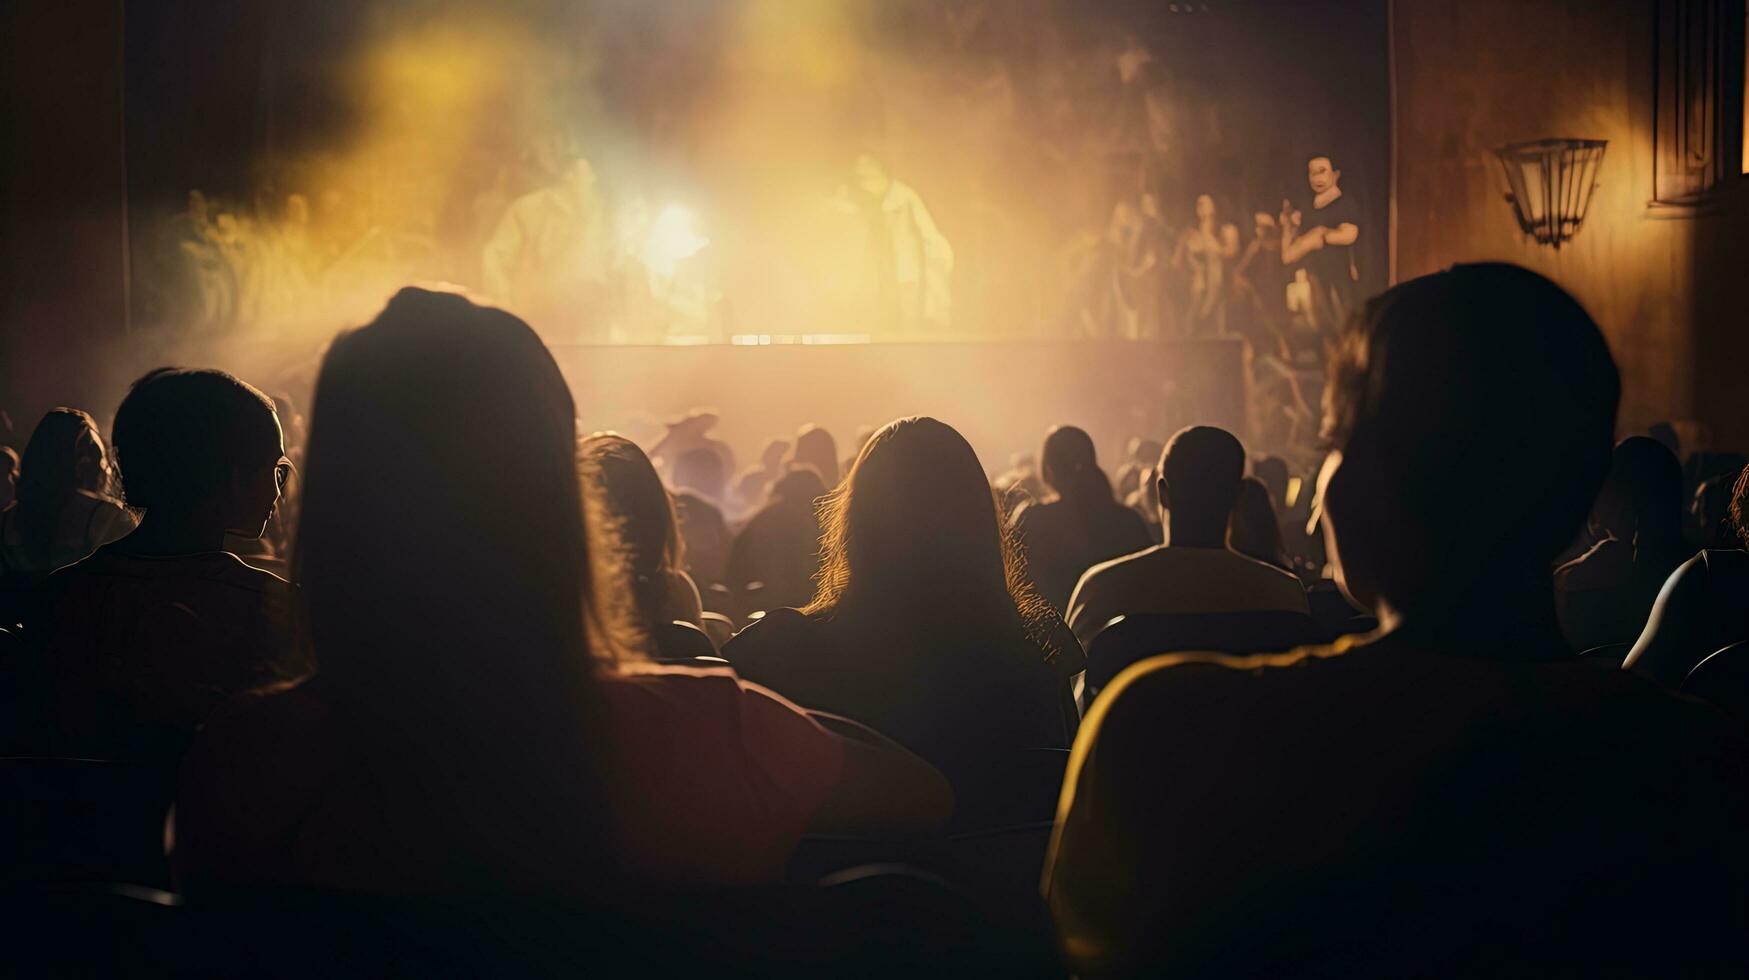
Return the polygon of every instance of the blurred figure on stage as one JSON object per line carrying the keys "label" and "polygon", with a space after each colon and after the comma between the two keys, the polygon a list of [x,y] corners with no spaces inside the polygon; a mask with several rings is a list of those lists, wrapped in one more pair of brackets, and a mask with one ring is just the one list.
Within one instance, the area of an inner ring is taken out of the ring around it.
{"label": "blurred figure on stage", "polygon": [[573,156],[556,183],[521,196],[510,205],[485,246],[482,254],[483,280],[488,294],[530,321],[545,324],[550,337],[587,341],[600,339],[611,317],[607,302],[613,257],[610,223],[593,166],[585,157]]}
{"label": "blurred figure on stage", "polygon": [[1287,358],[1285,347],[1289,271],[1280,259],[1281,233],[1275,217],[1262,211],[1254,214],[1253,236],[1240,258],[1233,273],[1234,299],[1238,310],[1230,312],[1236,329],[1247,337],[1258,352]]}
{"label": "blurred figure on stage", "polygon": [[894,178],[884,165],[871,155],[858,155],[852,168],[851,196],[866,221],[876,268],[875,290],[882,321],[904,333],[945,330],[951,319],[954,249],[938,228],[917,190]]}
{"label": "blurred figure on stage", "polygon": [[1283,200],[1280,218],[1282,263],[1287,267],[1302,266],[1308,272],[1312,288],[1311,310],[1317,329],[1328,337],[1341,327],[1355,304],[1359,274],[1353,247],[1358,240],[1361,216],[1357,204],[1343,193],[1339,183],[1341,174],[1329,156],[1319,155],[1308,160],[1308,184],[1313,195],[1307,207],[1296,210],[1289,201]]}
{"label": "blurred figure on stage", "polygon": [[1179,239],[1171,261],[1175,269],[1188,267],[1190,276],[1187,306],[1183,324],[1184,332],[1190,336],[1217,336],[1224,333],[1229,285],[1229,264],[1238,256],[1240,248],[1238,232],[1234,224],[1221,222],[1212,195],[1202,194],[1195,201],[1195,224],[1184,232]]}

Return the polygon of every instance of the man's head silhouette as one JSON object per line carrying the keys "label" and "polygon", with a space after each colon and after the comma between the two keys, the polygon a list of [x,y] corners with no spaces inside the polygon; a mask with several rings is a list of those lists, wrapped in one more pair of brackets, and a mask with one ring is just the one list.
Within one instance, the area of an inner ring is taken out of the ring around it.
{"label": "man's head silhouette", "polygon": [[1322,476],[1327,543],[1345,589],[1360,603],[1433,621],[1513,605],[1535,613],[1549,587],[1549,562],[1576,534],[1610,466],[1620,378],[1598,326],[1570,295],[1539,274],[1508,264],[1462,265],[1401,284],[1370,301],[1348,328],[1332,360],[1323,431],[1333,451]]}
{"label": "man's head silhouette", "polygon": [[1158,488],[1165,521],[1169,528],[1167,543],[1174,546],[1224,547],[1229,518],[1239,494],[1244,474],[1245,452],[1238,439],[1223,429],[1210,426],[1190,426],[1176,433],[1168,442],[1160,458]]}

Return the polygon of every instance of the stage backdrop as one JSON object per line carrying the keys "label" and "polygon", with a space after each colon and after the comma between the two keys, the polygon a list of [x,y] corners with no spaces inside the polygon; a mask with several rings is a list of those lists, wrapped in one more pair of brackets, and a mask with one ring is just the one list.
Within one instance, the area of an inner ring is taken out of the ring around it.
{"label": "stage backdrop", "polygon": [[[282,0],[191,0],[125,4],[124,87],[132,321],[136,329],[205,335],[324,336],[408,280],[454,281],[524,314],[553,340],[640,343],[763,335],[855,334],[882,340],[1157,338],[1243,330],[1246,313],[1210,310],[1202,292],[1232,286],[1238,255],[1209,270],[1209,243],[1250,246],[1255,217],[1308,203],[1307,158],[1331,156],[1362,230],[1353,265],[1365,293],[1385,278],[1389,137],[1385,0],[1204,0],[1196,3],[1054,0],[677,0],[663,3],[419,0],[299,3]],[[1214,209],[1212,237],[1194,237],[1200,194]]]}

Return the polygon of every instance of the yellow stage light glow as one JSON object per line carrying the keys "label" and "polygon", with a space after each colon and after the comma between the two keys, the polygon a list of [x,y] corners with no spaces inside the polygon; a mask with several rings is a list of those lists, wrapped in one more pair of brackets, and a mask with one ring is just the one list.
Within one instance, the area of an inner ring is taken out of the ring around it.
{"label": "yellow stage light glow", "polygon": [[670,205],[661,210],[652,224],[645,247],[644,259],[648,268],[661,277],[672,277],[677,263],[695,255],[710,243],[710,239],[698,233],[693,212],[679,205]]}

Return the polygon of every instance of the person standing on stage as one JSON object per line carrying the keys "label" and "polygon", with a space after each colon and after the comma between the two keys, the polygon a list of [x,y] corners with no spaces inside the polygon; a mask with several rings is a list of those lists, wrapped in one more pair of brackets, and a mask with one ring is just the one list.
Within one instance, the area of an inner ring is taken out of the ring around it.
{"label": "person standing on stage", "polygon": [[1221,336],[1226,330],[1226,303],[1230,285],[1228,277],[1229,263],[1238,256],[1240,247],[1238,231],[1233,224],[1221,222],[1213,196],[1202,193],[1195,201],[1195,224],[1181,235],[1170,263],[1175,268],[1190,267],[1189,302],[1185,312],[1184,329],[1188,336]]}
{"label": "person standing on stage", "polygon": [[557,325],[572,324],[576,339],[594,339],[607,322],[606,304],[612,260],[608,218],[593,166],[579,155],[571,160],[556,184],[530,192],[512,202],[484,247],[482,259],[484,285],[491,297],[535,322]]}
{"label": "person standing on stage", "polygon": [[1359,207],[1339,187],[1341,171],[1335,168],[1329,156],[1313,156],[1308,162],[1308,183],[1313,196],[1309,207],[1297,211],[1284,199],[1280,220],[1282,238],[1281,259],[1288,268],[1302,263],[1312,281],[1312,311],[1319,331],[1332,335],[1354,307],[1359,276],[1354,247],[1360,235]]}
{"label": "person standing on stage", "polygon": [[875,286],[879,304],[891,324],[906,332],[944,329],[951,320],[951,281],[954,263],[953,247],[939,230],[917,190],[893,177],[882,163],[866,153],[857,158],[852,169],[852,193],[868,223],[877,270]]}

